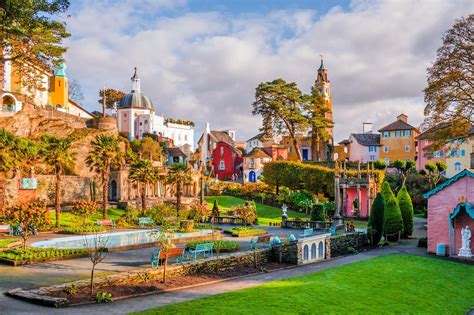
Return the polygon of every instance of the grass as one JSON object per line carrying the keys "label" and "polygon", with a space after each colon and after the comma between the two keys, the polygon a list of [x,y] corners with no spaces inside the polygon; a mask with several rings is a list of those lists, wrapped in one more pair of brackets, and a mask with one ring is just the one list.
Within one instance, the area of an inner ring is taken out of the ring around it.
{"label": "grass", "polygon": [[198,240],[196,241],[192,241],[187,244],[186,247],[187,248],[195,249],[198,244],[214,243],[213,244],[213,252],[221,253],[226,252],[235,252],[240,250],[240,246],[238,242],[225,240]]}
{"label": "grass", "polygon": [[259,229],[250,227],[234,227],[234,228],[226,230],[223,232],[231,234],[232,236],[239,237],[253,236],[267,234],[267,231],[263,229]]}
{"label": "grass", "polygon": [[[68,227],[77,226],[81,224],[75,216],[70,212],[62,212],[60,218],[60,226],[64,227]],[[107,219],[111,220],[116,221],[124,214],[125,214],[125,210],[114,208],[109,208],[107,211]],[[102,213],[100,209],[99,211],[90,218],[87,223],[92,225],[96,224],[96,220],[102,218]],[[56,215],[54,210],[50,210],[50,217],[51,225],[55,224]]]}
{"label": "grass", "polygon": [[405,313],[444,314],[465,314],[474,304],[474,266],[466,265],[434,258],[405,255],[387,255],[363,261],[325,270],[318,273],[272,282],[252,288],[212,296],[188,302],[178,303],[145,311],[137,314],[310,314],[315,313],[372,314]]}
{"label": "grass", "polygon": [[21,241],[20,239],[16,238],[6,238],[4,239],[0,239],[0,248],[5,248],[10,244],[15,243]]}
{"label": "grass", "polygon": [[61,249],[39,248],[35,248],[29,247],[27,248],[14,248],[5,250],[0,252],[0,259],[3,258],[16,261],[24,261],[28,260],[35,261],[40,261],[46,259],[51,259],[65,257],[73,255],[81,254],[83,255],[87,254],[87,250],[83,249]]}
{"label": "grass", "polygon": [[[266,205],[260,203],[256,203],[256,208],[258,219],[259,225],[269,225],[270,222],[276,222],[281,223],[282,209]],[[218,205],[220,211],[225,210],[229,210],[233,207],[244,203],[246,201],[240,198],[229,196],[209,196],[204,198],[208,203],[211,209],[213,206],[214,200],[217,200]],[[287,214],[290,219],[299,218],[309,218],[310,216],[303,213],[292,211],[288,211]]]}

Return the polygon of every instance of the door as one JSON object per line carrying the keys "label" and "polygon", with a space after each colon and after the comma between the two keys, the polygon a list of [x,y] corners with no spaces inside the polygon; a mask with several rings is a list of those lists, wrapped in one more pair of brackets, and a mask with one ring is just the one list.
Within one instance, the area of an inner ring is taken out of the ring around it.
{"label": "door", "polygon": [[250,171],[249,176],[249,182],[254,182],[252,183],[256,182],[256,175],[255,171]]}
{"label": "door", "polygon": [[307,149],[302,149],[302,157],[304,161],[308,160],[309,150]]}
{"label": "door", "polygon": [[111,189],[111,193],[109,199],[109,200],[114,201],[118,200],[117,199],[117,182],[114,180],[112,180],[110,184]]}

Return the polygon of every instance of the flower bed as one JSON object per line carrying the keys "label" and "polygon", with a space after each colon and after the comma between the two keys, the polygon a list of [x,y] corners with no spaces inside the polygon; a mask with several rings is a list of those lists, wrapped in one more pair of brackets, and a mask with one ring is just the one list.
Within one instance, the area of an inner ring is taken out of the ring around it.
{"label": "flower bed", "polygon": [[0,249],[4,248],[8,248],[13,244],[17,243],[21,244],[21,240],[16,238],[8,238],[4,239],[0,239]]}
{"label": "flower bed", "polygon": [[93,225],[84,225],[86,226],[81,226],[67,227],[65,228],[61,231],[58,233],[67,234],[80,234],[78,235],[85,234],[96,233],[105,232],[106,230],[107,229],[103,226]]}
{"label": "flower bed", "polygon": [[223,232],[230,234],[234,237],[243,237],[256,236],[260,235],[267,234],[267,231],[263,229],[259,229],[250,227],[236,227],[228,230],[226,230]]}
{"label": "flower bed", "polygon": [[222,230],[222,228],[217,226],[208,224],[198,223],[199,224],[195,224],[194,227],[196,229],[209,229],[218,230]]}
{"label": "flower bed", "polygon": [[0,261],[14,266],[57,260],[61,260],[74,258],[85,257],[88,252],[84,249],[61,249],[39,248],[33,248],[29,247],[27,248],[13,248],[5,250],[0,252]]}
{"label": "flower bed", "polygon": [[213,249],[213,251],[217,253],[230,252],[235,252],[240,250],[240,246],[237,242],[233,241],[219,240],[200,240],[198,241],[193,241],[188,243],[186,247],[188,249],[195,249],[195,247],[199,244],[209,243],[213,243],[214,244]]}

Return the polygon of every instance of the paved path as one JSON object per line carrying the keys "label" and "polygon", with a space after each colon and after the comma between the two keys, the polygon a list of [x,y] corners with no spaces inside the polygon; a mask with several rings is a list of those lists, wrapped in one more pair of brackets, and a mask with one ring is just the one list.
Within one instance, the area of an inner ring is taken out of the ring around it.
{"label": "paved path", "polygon": [[[16,300],[0,295],[0,314],[86,314],[125,314],[129,312],[142,310],[158,306],[196,299],[202,297],[249,287],[294,276],[317,272],[329,268],[388,254],[404,253],[418,255],[426,255],[425,250],[416,247],[416,240],[403,242],[400,246],[387,247],[362,253],[304,266],[232,280],[216,284],[206,285],[183,290],[120,301],[109,304],[88,305],[79,307],[60,309],[55,309],[43,307]],[[75,280],[87,278],[90,262],[86,258],[67,261],[13,268],[9,267],[0,267],[0,294],[15,287],[30,288],[54,284]],[[100,272],[103,274],[134,269],[142,265],[147,265],[151,248],[130,251],[113,253],[108,256],[106,261],[100,265]],[[422,227],[423,221],[415,222],[418,228]]]}

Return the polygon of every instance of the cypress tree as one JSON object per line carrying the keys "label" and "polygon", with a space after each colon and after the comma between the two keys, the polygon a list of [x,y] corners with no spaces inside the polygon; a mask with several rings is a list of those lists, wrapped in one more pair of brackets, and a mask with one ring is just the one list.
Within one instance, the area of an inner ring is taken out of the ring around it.
{"label": "cypress tree", "polygon": [[384,214],[384,233],[389,241],[397,241],[399,237],[399,232],[403,232],[403,222],[401,212],[396,198],[392,197],[386,202],[386,206]]}
{"label": "cypress tree", "polygon": [[397,194],[397,198],[401,213],[403,221],[403,238],[408,238],[412,234],[413,230],[414,222],[413,224],[414,216],[414,211],[412,201],[410,196],[407,190],[406,186],[403,186]]}
{"label": "cypress tree", "polygon": [[382,186],[381,193],[384,198],[385,204],[387,204],[389,199],[394,198],[395,198],[395,196],[391,188],[389,183],[386,181],[385,181]]}
{"label": "cypress tree", "polygon": [[384,219],[385,203],[384,198],[381,193],[378,193],[372,205],[368,223],[368,232],[371,242],[373,246],[377,246],[381,238],[383,233],[384,223]]}

